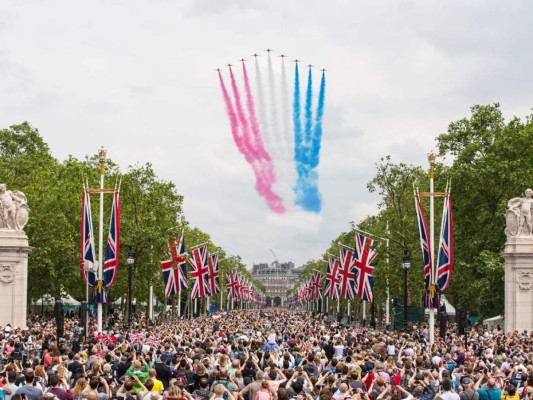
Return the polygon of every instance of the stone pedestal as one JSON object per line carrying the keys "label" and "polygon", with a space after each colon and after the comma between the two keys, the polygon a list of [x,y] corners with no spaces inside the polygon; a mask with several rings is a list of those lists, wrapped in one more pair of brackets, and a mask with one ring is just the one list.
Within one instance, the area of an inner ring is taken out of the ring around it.
{"label": "stone pedestal", "polygon": [[529,332],[533,332],[533,236],[522,236],[508,237],[504,252],[501,254],[505,261],[505,331],[508,332],[527,330]]}
{"label": "stone pedestal", "polygon": [[13,327],[26,328],[27,306],[28,259],[28,255],[31,250],[28,244],[28,239],[23,231],[7,230],[0,230],[0,325],[5,326],[8,322]]}

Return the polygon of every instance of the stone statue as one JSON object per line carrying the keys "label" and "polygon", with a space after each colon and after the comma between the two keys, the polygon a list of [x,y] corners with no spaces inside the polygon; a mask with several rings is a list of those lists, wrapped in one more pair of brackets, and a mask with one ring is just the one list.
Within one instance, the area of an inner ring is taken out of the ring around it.
{"label": "stone statue", "polygon": [[532,216],[533,206],[533,189],[526,189],[525,194],[525,198],[514,198],[508,201],[508,209],[506,213],[506,227],[505,232],[507,236],[515,237],[516,236],[531,236],[533,232]]}
{"label": "stone statue", "polygon": [[28,220],[29,214],[29,209],[25,195],[19,191],[8,191],[5,184],[0,184],[0,230],[9,230],[22,231]]}

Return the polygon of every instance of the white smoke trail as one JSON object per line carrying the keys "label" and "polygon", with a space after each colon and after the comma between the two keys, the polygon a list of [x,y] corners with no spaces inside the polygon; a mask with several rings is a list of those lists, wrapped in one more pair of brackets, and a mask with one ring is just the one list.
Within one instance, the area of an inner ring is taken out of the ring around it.
{"label": "white smoke trail", "polygon": [[263,135],[263,139],[265,147],[268,153],[273,157],[273,142],[272,135],[269,128],[268,117],[268,113],[265,101],[265,96],[260,68],[259,63],[256,56],[255,61],[256,87],[256,103],[259,119],[260,128]]}
{"label": "white smoke trail", "polygon": [[282,142],[283,146],[282,151],[283,159],[281,168],[284,170],[283,177],[283,182],[280,182],[280,193],[285,200],[285,205],[288,210],[292,209],[294,205],[294,188],[297,176],[294,161],[294,134],[292,128],[292,111],[289,84],[288,84],[286,68],[283,56],[282,58],[281,65],[280,105],[281,123],[281,134],[283,138]]}

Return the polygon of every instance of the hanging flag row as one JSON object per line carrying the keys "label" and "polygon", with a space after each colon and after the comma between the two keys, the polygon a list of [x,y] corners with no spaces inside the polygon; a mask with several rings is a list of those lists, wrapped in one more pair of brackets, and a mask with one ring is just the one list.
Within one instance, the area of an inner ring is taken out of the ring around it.
{"label": "hanging flag row", "polygon": [[82,195],[82,212],[80,242],[81,258],[82,276],[85,284],[94,289],[93,292],[93,300],[97,303],[107,303],[107,290],[114,285],[118,272],[120,241],[120,198],[119,194],[120,188],[120,186],[113,191],[113,199],[109,227],[105,260],[103,264],[102,278],[98,280],[98,275],[96,263],[94,238],[90,198],[90,189],[85,185]]}
{"label": "hanging flag row", "polygon": [[[221,292],[220,277],[220,273],[218,263],[218,254],[209,254],[206,243],[193,249],[190,256],[185,248],[183,229],[176,240],[173,239],[169,240],[169,259],[161,262],[163,277],[165,288],[165,296],[169,297],[189,288],[187,277],[187,269],[191,280],[191,299],[214,296]],[[252,301],[253,297],[252,284],[247,281],[244,276],[236,272],[232,272],[228,277],[226,286],[231,295],[230,299],[234,299]]]}
{"label": "hanging flag row", "polygon": [[449,187],[448,186],[444,195],[444,202],[437,259],[437,265],[435,269],[432,257],[432,245],[429,236],[428,225],[420,199],[420,193],[416,188],[414,194],[420,241],[422,252],[423,266],[425,282],[424,305],[425,308],[438,308],[440,304],[440,294],[444,293],[451,281],[453,265],[453,235],[452,202]]}
{"label": "hanging flag row", "polygon": [[343,245],[339,245],[339,257],[328,254],[328,262],[323,289],[321,281],[322,274],[316,271],[296,290],[296,294],[289,300],[290,304],[316,301],[324,296],[337,301],[341,299],[353,300],[356,296],[363,300],[373,302],[374,271],[377,254],[375,249],[376,241],[359,232],[355,232],[355,244],[354,248]]}
{"label": "hanging flag row", "polygon": [[248,281],[245,276],[236,271],[233,271],[226,276],[226,282],[227,295],[229,300],[243,301],[256,302],[257,304],[261,304],[266,303],[264,296],[258,292],[253,290],[252,283]]}

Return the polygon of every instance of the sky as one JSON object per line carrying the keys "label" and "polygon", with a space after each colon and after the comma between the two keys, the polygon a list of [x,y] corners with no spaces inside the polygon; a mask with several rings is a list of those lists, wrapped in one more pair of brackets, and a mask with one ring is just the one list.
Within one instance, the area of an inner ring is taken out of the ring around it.
{"label": "sky", "polygon": [[[339,233],[349,230],[349,221],[359,221],[377,211],[378,196],[367,191],[366,184],[373,178],[379,158],[391,155],[392,161],[427,166],[426,154],[435,147],[435,136],[446,131],[449,123],[469,115],[471,105],[500,102],[505,116],[527,116],[533,106],[533,3],[529,1],[436,1],[194,0],[127,0],[78,2],[63,0],[6,0],[0,3],[0,128],[27,121],[37,128],[60,161],[71,155],[82,159],[104,145],[110,158],[124,170],[131,164],[151,162],[159,178],[174,182],[184,198],[184,211],[188,221],[211,235],[213,242],[230,254],[239,254],[247,264],[274,261],[271,248],[282,262],[291,260],[298,265],[321,256]],[[319,214],[304,212],[293,206],[283,215],[273,214],[254,190],[254,174],[234,145],[215,69],[257,53],[264,55],[266,47],[328,70],[321,159],[318,169],[323,208]]]}

